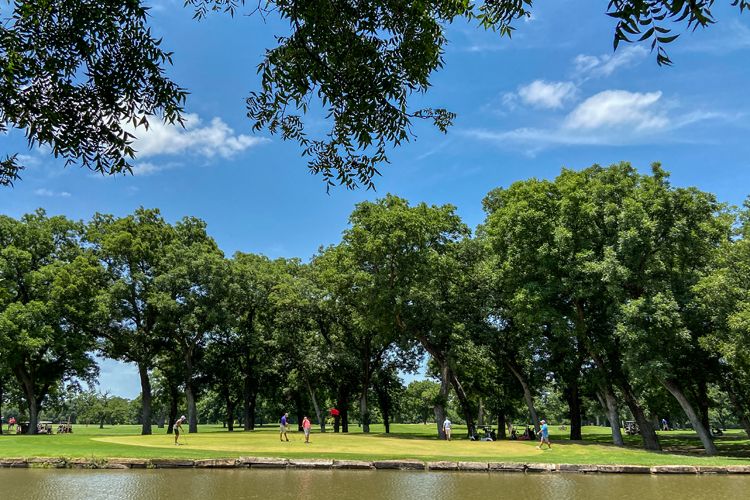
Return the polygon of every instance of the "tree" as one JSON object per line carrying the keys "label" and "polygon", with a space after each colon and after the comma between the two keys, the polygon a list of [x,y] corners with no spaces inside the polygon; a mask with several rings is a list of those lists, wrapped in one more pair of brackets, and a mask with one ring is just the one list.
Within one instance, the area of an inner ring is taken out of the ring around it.
{"label": "tree", "polygon": [[714,262],[695,287],[700,307],[707,320],[700,338],[701,346],[718,357],[723,372],[719,382],[728,397],[735,414],[746,433],[750,436],[750,345],[750,199],[747,199],[739,216],[739,223],[736,228],[735,238],[727,241],[716,251]]}
{"label": "tree", "polygon": [[13,373],[23,392],[29,412],[29,433],[35,433],[39,411],[49,391],[61,381],[74,378],[92,380],[98,370],[91,354],[94,349],[99,318],[98,297],[104,286],[104,273],[92,251],[80,248],[82,226],[63,217],[48,217],[40,210],[33,214],[28,214],[17,220],[0,215],[0,357]]}
{"label": "tree", "polygon": [[[170,123],[180,121],[186,92],[165,76],[163,67],[171,61],[171,54],[161,49],[161,40],[154,38],[147,24],[147,9],[137,0],[54,0],[42,2],[27,0],[5,4],[0,11],[3,21],[0,31],[0,66],[3,77],[0,86],[0,133],[14,128],[23,130],[30,145],[48,146],[54,155],[104,174],[112,174],[130,171],[129,159],[133,157],[132,137],[126,126],[147,126],[150,115],[157,114]],[[24,167],[13,153],[0,161],[0,185],[11,185]]]}
{"label": "tree", "polygon": [[[276,37],[279,46],[268,49],[260,65],[261,89],[247,97],[247,110],[256,130],[263,129],[299,143],[312,171],[321,174],[328,187],[337,184],[371,187],[381,165],[387,162],[388,150],[410,140],[414,120],[427,120],[445,132],[455,118],[453,113],[443,108],[413,108],[411,97],[429,90],[432,74],[443,66],[447,26],[463,18],[510,38],[515,22],[531,14],[531,0],[485,0],[481,2],[434,0],[423,2],[306,2],[299,0],[276,0],[257,4],[253,12],[276,15],[289,24],[290,32]],[[163,70],[172,57],[152,35],[147,24],[147,8],[138,0],[55,0],[44,2],[24,0],[6,7],[0,38],[0,64],[4,77],[0,89],[0,132],[12,128],[23,129],[30,143],[50,146],[54,154],[106,174],[130,171],[129,158],[133,157],[132,137],[125,125],[145,125],[153,113],[171,123],[181,121],[186,92],[166,77]],[[713,24],[712,1],[612,0],[606,13],[617,20],[613,46],[633,40],[650,42],[659,64],[672,64],[664,48],[678,37],[670,33],[674,23],[695,29]],[[245,0],[186,0],[200,19],[212,11],[237,12]],[[310,137],[305,126],[304,116],[319,103],[332,121],[330,131],[319,137]],[[0,162],[0,184],[12,184],[23,167],[12,154]],[[750,7],[748,0],[732,0],[741,12]]]}
{"label": "tree", "polygon": [[156,358],[166,346],[165,339],[161,336],[160,325],[165,319],[155,304],[155,281],[163,271],[167,247],[175,237],[173,228],[162,218],[158,210],[139,208],[131,215],[121,218],[116,218],[110,215],[96,214],[87,227],[87,240],[94,245],[95,251],[106,271],[109,283],[104,298],[104,304],[107,314],[100,331],[104,341],[103,350],[109,357],[135,363],[140,377],[142,412],[141,418],[142,428],[141,433],[145,435],[151,434],[152,416],[152,395],[149,371],[153,369]]}
{"label": "tree", "polygon": [[164,262],[164,271],[155,280],[155,305],[165,318],[160,327],[160,334],[169,341],[170,356],[165,359],[179,368],[182,372],[187,401],[189,432],[197,432],[197,414],[196,403],[203,380],[200,362],[211,333],[216,331],[223,323],[226,312],[225,300],[228,281],[227,276],[227,264],[215,241],[207,235],[205,222],[195,218],[185,218],[175,225],[175,239],[167,247]]}
{"label": "tree", "polygon": [[[358,274],[359,303],[366,307],[359,312],[366,327],[382,338],[379,345],[387,345],[387,338],[404,343],[416,341],[429,353],[438,366],[441,383],[440,397],[442,402],[447,402],[449,387],[453,385],[464,408],[467,419],[471,420],[471,412],[465,407],[466,399],[456,374],[447,348],[452,335],[459,333],[464,315],[455,293],[460,287],[443,286],[445,280],[452,276],[459,279],[461,266],[457,257],[461,252],[460,241],[468,236],[469,231],[456,214],[453,205],[429,206],[423,203],[412,207],[407,201],[391,194],[382,199],[358,204],[350,217],[351,226],[344,234],[343,241],[350,249],[353,268]],[[435,411],[438,433],[442,436],[442,423],[445,417],[443,404],[435,404]],[[462,314],[454,321],[451,315],[452,311]]]}
{"label": "tree", "polygon": [[237,334],[237,351],[239,355],[239,368],[242,374],[242,406],[243,426],[246,431],[254,429],[256,403],[258,394],[267,373],[272,367],[267,364],[271,356],[270,341],[271,306],[269,299],[274,287],[279,280],[285,264],[283,260],[272,261],[265,256],[238,252],[229,263],[230,285],[228,297],[229,309],[233,312]]}
{"label": "tree", "polygon": [[400,412],[400,418],[402,422],[413,423],[421,422],[426,425],[431,416],[434,416],[434,406],[438,402],[440,388],[440,384],[431,380],[414,380],[408,384],[405,390],[401,401]]}

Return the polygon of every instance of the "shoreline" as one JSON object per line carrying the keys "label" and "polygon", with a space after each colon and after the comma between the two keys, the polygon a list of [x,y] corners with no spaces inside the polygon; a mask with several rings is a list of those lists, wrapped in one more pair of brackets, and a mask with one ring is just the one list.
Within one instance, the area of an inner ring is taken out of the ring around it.
{"label": "shoreline", "polygon": [[78,459],[35,457],[33,458],[0,458],[0,468],[76,469],[103,470],[150,469],[295,469],[338,470],[374,470],[487,472],[608,474],[750,474],[750,465],[707,466],[667,465],[648,466],[644,465],[582,464],[526,463],[504,462],[460,462],[446,461],[426,462],[415,460],[392,460],[370,461],[324,459],[295,459],[264,457],[241,457],[237,458],[188,460],[174,459],[142,459],[122,458],[100,459]]}

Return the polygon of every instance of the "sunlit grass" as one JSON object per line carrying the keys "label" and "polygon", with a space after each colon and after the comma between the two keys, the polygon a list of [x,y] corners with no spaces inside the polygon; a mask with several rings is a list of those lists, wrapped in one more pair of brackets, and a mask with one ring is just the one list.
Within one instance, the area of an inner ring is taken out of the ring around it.
{"label": "sunlit grass", "polygon": [[639,436],[627,436],[625,449],[611,446],[608,428],[584,427],[584,442],[566,440],[567,432],[551,428],[552,449],[537,450],[535,442],[521,441],[474,442],[465,439],[466,429],[456,425],[453,442],[436,440],[434,425],[393,424],[390,434],[384,434],[382,425],[373,425],[371,434],[363,434],[356,425],[350,426],[350,434],[313,432],[310,445],[304,444],[303,433],[289,432],[290,442],[280,442],[277,426],[262,427],[251,432],[228,432],[220,426],[200,426],[199,433],[182,435],[184,446],[173,446],[173,436],[165,434],[165,430],[155,428],[152,436],[140,436],[138,426],[118,426],[101,429],[95,426],[75,426],[74,434],[45,436],[0,436],[0,457],[128,458],[214,458],[248,456],[272,456],[294,458],[319,458],[368,460],[401,459],[467,461],[541,462],[558,463],[632,464],[637,465],[682,464],[710,465],[750,464],[750,440],[740,431],[730,431],[716,442],[723,456],[703,457],[698,449],[700,444],[693,432],[679,431],[660,433],[661,442],[670,452],[652,453],[638,448]]}

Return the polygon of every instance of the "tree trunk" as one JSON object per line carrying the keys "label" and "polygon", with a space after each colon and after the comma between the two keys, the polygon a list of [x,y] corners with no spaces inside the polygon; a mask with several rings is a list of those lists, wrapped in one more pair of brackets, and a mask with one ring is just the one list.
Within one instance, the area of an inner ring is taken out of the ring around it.
{"label": "tree trunk", "polygon": [[646,450],[660,451],[661,447],[654,428],[646,417],[644,412],[633,392],[630,384],[625,378],[623,373],[618,379],[618,385],[625,399],[626,404],[633,415],[638,425],[644,447]]}
{"label": "tree trunk", "polygon": [[707,455],[716,455],[718,451],[711,437],[710,433],[702,423],[700,417],[689,400],[688,400],[679,384],[675,380],[667,379],[662,379],[661,382],[665,387],[677,400],[696,431],[703,445]]}
{"label": "tree trunk", "polygon": [[377,396],[386,434],[390,434],[390,415],[391,403],[389,391],[390,386],[387,384],[375,383],[375,391]]}
{"label": "tree trunk", "polygon": [[246,361],[247,365],[243,385],[243,430],[247,431],[254,430],[255,414],[255,406],[258,389],[258,382],[254,376],[254,372],[252,368],[253,364],[251,359],[247,357]]}
{"label": "tree trunk", "polygon": [[[257,391],[254,391],[250,400],[249,413],[247,417],[249,421],[249,430],[254,430],[255,426],[256,411],[257,397]],[[245,429],[248,429],[248,423],[245,421]]]}
{"label": "tree trunk", "polygon": [[234,403],[229,395],[226,398],[226,419],[228,432],[233,432],[234,428]]}
{"label": "tree trunk", "polygon": [[473,409],[469,400],[458,378],[454,372],[450,369],[449,373],[451,382],[463,411],[467,426],[468,432],[468,436],[471,437],[471,430],[477,427],[473,418]]}
{"label": "tree trunk", "polygon": [[[2,415],[2,407],[4,399],[4,391],[2,377],[0,374],[0,415]],[[3,427],[2,420],[0,420],[0,435],[4,434],[3,433]]]}
{"label": "tree trunk", "polygon": [[337,408],[339,411],[339,425],[341,433],[348,433],[348,418],[349,396],[349,388],[344,386],[339,388],[339,394],[337,400]]}
{"label": "tree trunk", "polygon": [[706,430],[711,434],[711,429],[709,417],[709,411],[710,403],[707,391],[707,386],[704,379],[699,379],[697,385],[696,400],[699,412],[701,422]]}
{"label": "tree trunk", "polygon": [[390,423],[389,406],[385,404],[381,410],[384,426],[384,430],[386,434],[390,434]]}
{"label": "tree trunk", "polygon": [[617,401],[611,387],[605,385],[601,390],[596,393],[597,398],[609,421],[611,429],[613,444],[617,446],[624,446],[624,442],[619,417],[619,409]]}
{"label": "tree trunk", "polygon": [[527,383],[520,371],[511,363],[506,361],[506,364],[522,386],[525,401],[528,408],[530,417],[536,433],[540,432],[540,426],[532,395]]}
{"label": "tree trunk", "polygon": [[449,375],[449,368],[447,362],[435,359],[435,361],[438,362],[440,371],[440,386],[438,400],[434,406],[434,411],[438,433],[438,438],[442,440],[446,437],[442,427],[446,417],[445,410],[445,405],[447,404],[450,386]]}
{"label": "tree trunk", "polygon": [[574,377],[566,388],[565,393],[569,409],[570,427],[570,440],[582,440],[581,400],[579,392],[578,382],[578,378]]}
{"label": "tree trunk", "polygon": [[36,434],[38,422],[38,404],[39,400],[35,393],[35,386],[34,381],[30,375],[25,370],[22,366],[15,366],[13,370],[20,384],[26,400],[29,411],[29,427],[26,433],[30,435]]}
{"label": "tree trunk", "polygon": [[188,433],[197,433],[198,430],[197,425],[197,416],[196,397],[195,389],[192,381],[186,382],[186,395],[188,414]]}
{"label": "tree trunk", "polygon": [[303,421],[304,413],[302,401],[299,393],[296,393],[295,400],[295,407],[297,420],[298,432],[303,431],[302,423]]}
{"label": "tree trunk", "polygon": [[325,433],[325,419],[322,414],[320,408],[318,404],[317,399],[308,378],[305,376],[305,382],[311,398],[316,416],[320,425],[321,433]]}
{"label": "tree trunk", "polygon": [[152,391],[147,366],[143,363],[138,363],[138,368],[141,386],[142,408],[142,428],[141,435],[152,435],[152,425],[151,421],[152,417]]}
{"label": "tree trunk", "polygon": [[169,384],[170,400],[170,406],[169,410],[168,423],[167,434],[173,434],[173,430],[174,424],[177,419],[179,392],[178,394],[177,386],[173,384]]}
{"label": "tree trunk", "polygon": [[507,439],[506,428],[506,418],[505,413],[501,410],[498,414],[498,419],[497,423],[498,429],[498,439]]}
{"label": "tree trunk", "polygon": [[482,426],[484,425],[484,408],[483,399],[479,398],[478,412],[477,415],[477,425]]}

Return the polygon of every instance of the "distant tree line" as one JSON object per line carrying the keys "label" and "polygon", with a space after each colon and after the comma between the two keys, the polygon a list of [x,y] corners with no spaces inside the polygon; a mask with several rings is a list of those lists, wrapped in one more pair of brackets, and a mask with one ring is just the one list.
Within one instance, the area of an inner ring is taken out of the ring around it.
{"label": "distant tree line", "polygon": [[[695,188],[675,188],[658,164],[646,175],[625,164],[564,171],[554,180],[530,179],[491,191],[482,202],[487,216],[473,234],[451,206],[413,205],[394,195],[356,205],[340,243],[320,249],[308,262],[238,252],[228,259],[208,234],[205,222],[189,216],[171,225],[155,210],[141,208],[126,217],[98,214],[85,224],[38,211],[18,219],[0,216],[0,393],[22,403],[32,425],[43,409],[71,387],[96,379],[95,353],[134,364],[141,384],[139,420],[144,434],[151,434],[153,424],[174,423],[180,407],[186,406],[190,432],[197,432],[199,421],[218,420],[250,430],[262,419],[276,419],[283,409],[296,416],[311,414],[324,431],[331,407],[339,411],[333,430],[346,432],[354,419],[368,433],[371,422],[414,421],[435,422],[438,435],[448,411],[471,427],[491,418],[503,431],[507,420],[518,417],[537,425],[541,411],[562,416],[570,425],[570,438],[580,440],[582,421],[602,417],[611,425],[613,442],[622,446],[621,419],[635,420],[646,449],[661,449],[654,426],[664,416],[688,423],[697,432],[707,453],[715,453],[711,426],[733,422],[750,431],[750,204],[738,210]],[[425,352],[432,381],[403,384],[400,374],[418,372]]]}

